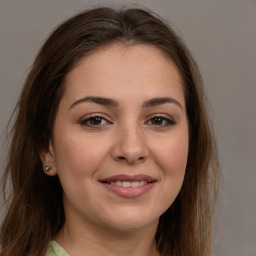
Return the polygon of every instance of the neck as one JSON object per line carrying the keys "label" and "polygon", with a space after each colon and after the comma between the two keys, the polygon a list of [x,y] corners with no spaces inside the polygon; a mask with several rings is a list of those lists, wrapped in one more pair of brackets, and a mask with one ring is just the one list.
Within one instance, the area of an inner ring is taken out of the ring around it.
{"label": "neck", "polygon": [[68,255],[77,256],[83,255],[97,256],[102,255],[121,256],[160,256],[160,254],[157,250],[155,240],[155,235],[158,223],[153,223],[147,227],[134,230],[123,231],[100,227],[91,223],[90,225],[83,223],[75,222],[70,223],[67,218],[63,227],[54,239],[67,251]]}

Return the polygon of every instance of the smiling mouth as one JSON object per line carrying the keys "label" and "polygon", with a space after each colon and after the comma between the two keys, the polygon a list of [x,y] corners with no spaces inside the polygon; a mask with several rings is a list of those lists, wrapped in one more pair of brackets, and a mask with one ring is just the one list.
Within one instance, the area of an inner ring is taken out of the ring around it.
{"label": "smiling mouth", "polygon": [[108,177],[109,178],[99,180],[106,188],[115,193],[121,196],[128,197],[130,198],[139,196],[143,194],[152,189],[157,180],[149,176],[140,174],[138,175],[119,175]]}
{"label": "smiling mouth", "polygon": [[150,182],[146,181],[123,181],[119,180],[117,181],[113,181],[109,182],[105,181],[100,181],[106,184],[115,185],[115,186],[127,188],[132,187],[138,187],[146,185],[146,184],[154,182],[155,181]]}

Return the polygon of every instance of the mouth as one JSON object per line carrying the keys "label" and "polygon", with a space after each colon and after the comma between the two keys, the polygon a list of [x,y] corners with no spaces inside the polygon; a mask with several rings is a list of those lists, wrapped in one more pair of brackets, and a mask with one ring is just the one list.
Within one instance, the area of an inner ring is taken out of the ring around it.
{"label": "mouth", "polygon": [[141,175],[132,175],[134,176],[126,175],[118,175],[99,180],[104,186],[106,188],[112,192],[121,196],[130,198],[137,197],[147,192],[152,189],[157,180],[149,176],[139,174]]}
{"label": "mouth", "polygon": [[127,181],[117,180],[119,181],[111,182],[104,182],[103,180],[103,183],[117,186],[126,188],[133,187],[137,187],[142,186],[150,182],[144,181],[135,181],[129,182],[131,181]]}

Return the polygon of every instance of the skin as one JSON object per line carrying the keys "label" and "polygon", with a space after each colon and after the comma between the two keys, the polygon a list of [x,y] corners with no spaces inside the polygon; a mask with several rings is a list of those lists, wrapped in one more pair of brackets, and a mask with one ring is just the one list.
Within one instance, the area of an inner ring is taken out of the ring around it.
{"label": "skin", "polygon": [[[159,50],[151,46],[143,45],[131,46],[113,45],[92,53],[88,56],[82,58],[68,75],[64,94],[59,105],[54,126],[54,140],[49,142],[49,147],[41,153],[41,157],[44,165],[51,165],[51,170],[46,174],[59,176],[64,191],[63,198],[66,220],[63,227],[55,238],[68,253],[73,256],[88,255],[138,255],[142,256],[159,255],[154,239],[160,215],[172,204],[179,192],[184,178],[188,151],[188,123],[185,108],[185,102],[181,77],[174,63]],[[137,197],[126,198],[108,190],[99,180],[118,174],[135,175],[140,174],[152,176],[156,181],[151,190]],[[90,96],[114,99],[118,106],[104,105],[93,102],[78,100]],[[171,97],[173,101],[146,106],[144,104],[153,98],[162,98]]]}

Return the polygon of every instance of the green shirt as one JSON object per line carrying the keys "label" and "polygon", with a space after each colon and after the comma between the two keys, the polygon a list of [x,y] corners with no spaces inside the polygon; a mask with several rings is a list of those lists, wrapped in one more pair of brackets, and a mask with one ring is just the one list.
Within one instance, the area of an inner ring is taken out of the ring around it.
{"label": "green shirt", "polygon": [[52,242],[51,240],[51,242],[47,251],[47,252],[46,256],[69,256],[65,251],[57,242],[53,240]]}

